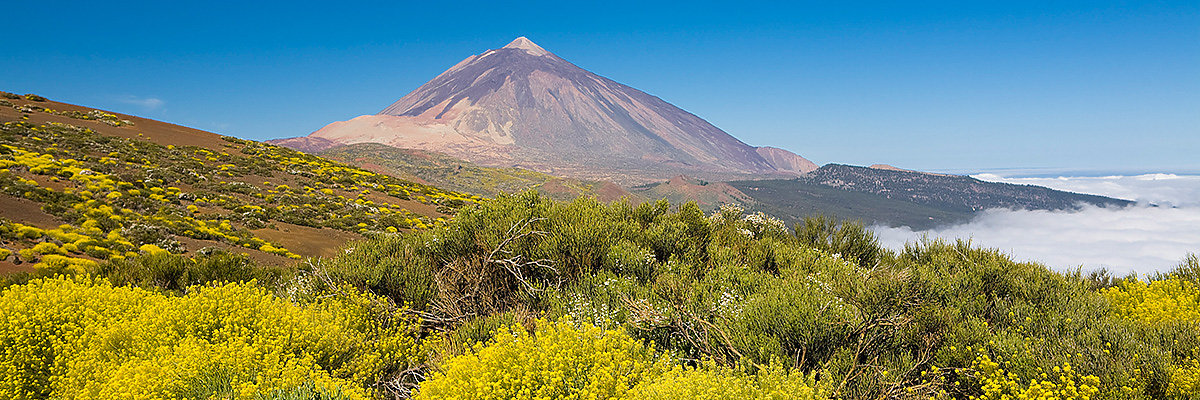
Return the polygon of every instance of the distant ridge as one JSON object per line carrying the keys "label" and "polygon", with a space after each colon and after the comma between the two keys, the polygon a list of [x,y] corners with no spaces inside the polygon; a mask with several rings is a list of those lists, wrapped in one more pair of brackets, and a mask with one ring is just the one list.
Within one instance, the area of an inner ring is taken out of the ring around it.
{"label": "distant ridge", "polygon": [[285,139],[271,142],[300,149],[328,149],[328,144],[381,143],[397,147],[436,151],[487,166],[517,166],[566,177],[610,180],[626,184],[644,183],[683,174],[708,179],[793,176],[817,168],[811,162],[784,149],[751,147],[700,118],[651,95],[584,70],[542,48],[525,37],[518,37],[506,46],[470,56],[379,112],[333,123],[311,134],[307,139]]}
{"label": "distant ridge", "polygon": [[1131,201],[1115,199],[1102,196],[1082,194],[1060,191],[1040,186],[987,182],[967,176],[933,174],[911,171],[870,168],[837,164],[828,164],[800,178],[804,181],[854,191],[871,193],[893,198],[902,198],[916,203],[945,208],[955,208],[973,211],[996,208],[1043,210],[1066,210],[1077,209],[1079,204],[1088,204],[1105,207],[1110,206],[1121,207],[1132,205]]}

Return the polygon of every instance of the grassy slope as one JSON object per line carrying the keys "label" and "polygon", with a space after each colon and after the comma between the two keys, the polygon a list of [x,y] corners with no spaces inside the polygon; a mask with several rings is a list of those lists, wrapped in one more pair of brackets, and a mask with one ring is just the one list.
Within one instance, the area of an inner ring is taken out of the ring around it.
{"label": "grassy slope", "polygon": [[[272,145],[223,137],[212,133],[128,115],[92,113],[93,109],[51,101],[34,101],[5,94],[0,107],[0,203],[0,248],[16,254],[45,242],[54,243],[66,257],[97,260],[133,252],[148,243],[180,252],[191,252],[206,247],[237,249],[266,264],[290,264],[289,253],[305,256],[331,256],[348,240],[360,238],[362,233],[426,227],[433,225],[463,204],[477,199],[429,186],[380,175]],[[0,271],[26,270],[44,255],[26,252],[25,257],[11,256],[0,262]],[[68,240],[111,233],[122,235],[120,239],[81,242],[95,249],[61,250]],[[68,224],[62,231],[38,237],[15,238],[13,222],[48,231]],[[83,224],[90,224],[92,233],[85,233]],[[67,239],[60,233],[77,233]]]}
{"label": "grassy slope", "polygon": [[402,149],[375,143],[362,143],[352,145],[340,146],[318,152],[320,156],[358,166],[370,170],[419,182],[423,182],[453,190],[487,196],[493,196],[501,192],[514,193],[533,188],[559,200],[568,200],[582,195],[593,196],[604,201],[611,201],[630,194],[612,183],[559,178],[548,174],[519,168],[503,168],[485,167],[439,153],[410,149]]}

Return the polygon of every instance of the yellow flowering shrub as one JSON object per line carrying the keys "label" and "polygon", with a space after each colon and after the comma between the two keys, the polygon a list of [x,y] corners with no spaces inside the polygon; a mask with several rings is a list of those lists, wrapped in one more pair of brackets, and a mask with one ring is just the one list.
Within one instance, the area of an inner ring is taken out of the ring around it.
{"label": "yellow flowering shrub", "polygon": [[1172,367],[1171,380],[1168,389],[1168,393],[1181,398],[1191,397],[1194,398],[1200,393],[1200,361],[1193,358]]}
{"label": "yellow flowering shrub", "polygon": [[601,329],[587,324],[577,328],[570,322],[553,322],[539,320],[535,332],[531,333],[519,328],[500,328],[491,343],[476,345],[474,351],[449,360],[421,386],[415,399],[610,399],[625,398],[630,389],[645,380],[652,379],[668,371],[669,366],[664,359],[656,357],[653,345],[644,345],[621,332]]}
{"label": "yellow flowering shrub", "polygon": [[113,287],[102,279],[54,277],[7,288],[0,297],[0,342],[6,345],[0,356],[0,399],[110,399],[229,398],[251,399],[309,384],[340,394],[339,399],[368,399],[367,385],[374,384],[383,374],[421,361],[422,350],[414,334],[414,322],[403,317],[381,320],[368,315],[379,299],[361,293],[349,292],[302,305],[277,297],[255,283],[191,288],[186,295],[177,297],[130,287]]}
{"label": "yellow flowering shrub", "polygon": [[645,399],[649,400],[714,399],[814,399],[820,397],[811,377],[796,371],[791,373],[775,363],[753,374],[720,366],[710,361],[699,367],[671,367],[669,356],[658,353],[652,344],[646,345],[621,331],[607,330],[586,323],[578,325],[568,319],[555,322],[539,320],[532,334],[518,326],[498,328],[489,344],[477,343],[471,352],[450,359],[420,387],[415,399]]}
{"label": "yellow flowering shrub", "polygon": [[[1104,293],[1118,316],[1142,322],[1149,325],[1181,324],[1200,329],[1200,287],[1188,280],[1173,277],[1149,282],[1135,281],[1127,281],[1116,287],[1106,289]],[[1194,358],[1185,358],[1170,367],[1171,375],[1167,390],[1172,395],[1182,398],[1194,398],[1200,396],[1200,363]],[[1200,349],[1192,349],[1193,356],[1200,353]]]}
{"label": "yellow flowering shrub", "polygon": [[1053,373],[1045,372],[1038,378],[1024,384],[1015,374],[1007,372],[998,362],[994,361],[986,354],[979,354],[970,367],[974,370],[973,376],[978,379],[981,386],[982,395],[970,397],[977,400],[1023,399],[1067,400],[1078,399],[1090,399],[1099,393],[1100,379],[1093,375],[1082,375],[1073,370],[1070,362],[1054,368]]}
{"label": "yellow flowering shrub", "polygon": [[1120,316],[1152,324],[1180,321],[1196,323],[1200,322],[1200,287],[1191,282],[1176,278],[1148,282],[1136,281],[1127,281],[1116,287],[1107,289],[1103,292]]}
{"label": "yellow flowering shrub", "polygon": [[149,302],[150,293],[137,289],[96,286],[87,280],[50,279],[33,281],[26,285],[6,289],[0,297],[0,343],[5,344],[0,359],[0,398],[13,399],[41,399],[50,397],[55,392],[54,387],[67,373],[71,355],[76,354],[89,343],[96,343],[96,327],[126,323],[132,318],[126,310],[141,309]]}
{"label": "yellow flowering shrub", "polygon": [[707,400],[731,399],[772,400],[808,399],[827,398],[827,396],[819,396],[817,392],[810,384],[808,377],[798,372],[790,373],[777,365],[772,365],[752,375],[743,372],[720,367],[709,363],[700,368],[677,368],[656,379],[644,382],[633,389],[626,398],[633,399],[658,400],[680,400],[684,399]]}

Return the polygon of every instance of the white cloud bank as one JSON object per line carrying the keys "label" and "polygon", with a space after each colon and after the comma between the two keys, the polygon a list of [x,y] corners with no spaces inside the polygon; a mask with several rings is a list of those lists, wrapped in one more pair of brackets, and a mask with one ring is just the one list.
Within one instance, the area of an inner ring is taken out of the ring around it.
{"label": "white cloud bank", "polygon": [[1095,194],[1153,204],[1187,207],[1200,207],[1200,175],[1151,174],[1132,176],[1078,177],[1034,178],[1010,178],[992,174],[980,174],[972,176],[980,180],[1018,184],[1028,184],[1049,187],[1055,189],[1080,193]]}
{"label": "white cloud bank", "polygon": [[[1176,265],[1189,253],[1200,253],[1200,176],[1153,174],[1134,176],[1048,178],[1008,178],[992,175],[975,176],[980,179],[1021,184],[1032,184],[1077,192],[1097,194],[1143,201],[1142,205],[1122,209],[1087,207],[1075,212],[988,210],[969,223],[922,232],[914,232],[906,228],[874,227],[883,244],[892,248],[902,248],[904,243],[919,240],[922,235],[950,239],[971,239],[974,245],[987,248],[998,248],[1020,261],[1037,261],[1062,272],[1080,266],[1087,270],[1105,267],[1119,274],[1134,272],[1142,274],[1166,270]],[[1145,203],[1159,204],[1155,208]]]}

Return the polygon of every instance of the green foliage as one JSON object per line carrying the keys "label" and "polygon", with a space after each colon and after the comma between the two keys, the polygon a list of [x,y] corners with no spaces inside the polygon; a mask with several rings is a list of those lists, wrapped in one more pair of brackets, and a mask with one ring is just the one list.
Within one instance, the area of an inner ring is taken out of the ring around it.
{"label": "green foliage", "polygon": [[289,389],[278,389],[266,394],[258,394],[255,400],[341,400],[350,398],[337,388],[331,389],[322,386],[318,386],[311,382],[305,382],[300,385]]}
{"label": "green foliage", "polygon": [[269,287],[280,286],[290,274],[286,269],[274,266],[257,266],[243,255],[216,250],[217,251],[202,251],[198,257],[188,257],[162,253],[100,263],[88,273],[106,277],[113,285],[123,286],[128,285],[180,292],[189,287],[219,282],[245,282],[256,281]]}
{"label": "green foliage", "polygon": [[837,221],[831,218],[820,216],[804,218],[804,223],[795,229],[795,234],[802,245],[819,249],[848,259],[862,267],[873,267],[879,263],[885,252],[880,246],[878,240],[870,230],[864,226],[861,221]]}
{"label": "green foliage", "polygon": [[1187,255],[1181,263],[1171,270],[1165,273],[1156,273],[1150,276],[1150,280],[1162,280],[1174,278],[1188,281],[1200,285],[1200,257],[1193,253]]}

